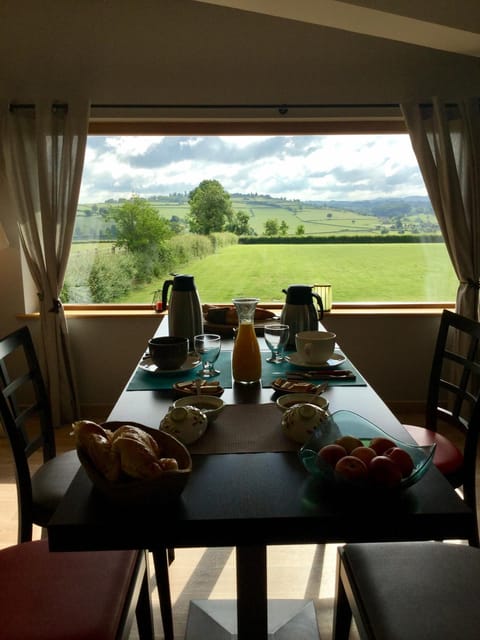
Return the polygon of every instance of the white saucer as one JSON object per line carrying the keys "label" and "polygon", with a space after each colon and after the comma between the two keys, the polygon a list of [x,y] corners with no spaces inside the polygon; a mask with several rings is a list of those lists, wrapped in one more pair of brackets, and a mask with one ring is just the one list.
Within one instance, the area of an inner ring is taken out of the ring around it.
{"label": "white saucer", "polygon": [[186,360],[178,369],[170,370],[159,369],[153,362],[150,355],[146,354],[139,365],[139,367],[145,371],[158,375],[167,375],[184,373],[192,370],[201,364],[201,363],[197,356],[194,354],[189,355]]}
{"label": "white saucer", "polygon": [[346,356],[339,352],[335,352],[326,362],[320,363],[308,363],[302,360],[298,352],[296,352],[286,356],[286,360],[293,365],[303,368],[312,370],[319,369],[333,368],[338,366],[342,364],[346,361]]}

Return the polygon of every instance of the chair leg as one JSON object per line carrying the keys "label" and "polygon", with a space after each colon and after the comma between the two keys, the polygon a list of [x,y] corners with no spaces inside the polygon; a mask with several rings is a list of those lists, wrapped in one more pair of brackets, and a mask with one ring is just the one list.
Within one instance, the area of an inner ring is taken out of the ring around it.
{"label": "chair leg", "polygon": [[352,613],[342,579],[342,575],[343,571],[340,551],[337,557],[336,584],[336,595],[335,599],[333,621],[332,640],[348,640],[351,626],[352,617]]}
{"label": "chair leg", "polygon": [[164,548],[152,550],[158,592],[159,596],[160,607],[165,640],[174,640],[173,616],[170,589],[169,580],[169,563],[168,550]]}
{"label": "chair leg", "polygon": [[153,640],[155,636],[154,631],[154,627],[153,612],[151,604],[151,591],[149,574],[147,553],[145,551],[145,572],[143,577],[139,596],[136,608],[136,616],[139,638],[141,640]]}

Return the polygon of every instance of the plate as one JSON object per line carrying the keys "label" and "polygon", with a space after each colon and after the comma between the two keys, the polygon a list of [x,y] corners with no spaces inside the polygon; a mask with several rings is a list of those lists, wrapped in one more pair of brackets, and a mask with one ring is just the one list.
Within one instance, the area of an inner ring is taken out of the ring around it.
{"label": "plate", "polygon": [[[431,465],[436,445],[424,446],[409,443],[395,438],[365,418],[353,412],[346,410],[339,410],[333,414],[316,429],[310,438],[300,450],[299,455],[304,466],[309,473],[321,479],[332,486],[346,491],[359,490],[393,491],[411,486],[420,480]],[[338,477],[331,466],[326,464],[320,465],[318,461],[317,452],[324,446],[333,442],[342,435],[351,435],[357,438],[367,445],[373,437],[384,437],[390,439],[396,446],[405,450],[410,456],[414,464],[414,468],[408,477],[402,479],[399,486],[393,489],[385,489],[368,481],[347,481]]]}
{"label": "plate", "polygon": [[334,353],[330,359],[323,363],[318,363],[314,364],[303,361],[297,351],[289,355],[285,359],[291,364],[298,367],[312,370],[333,368],[338,366],[344,363],[347,359],[345,355],[339,352]]}
{"label": "plate", "polygon": [[166,375],[179,374],[193,370],[201,364],[199,359],[195,354],[189,355],[184,363],[178,369],[170,370],[159,369],[153,362],[150,355],[146,354],[139,365],[139,367],[145,371],[158,375]]}

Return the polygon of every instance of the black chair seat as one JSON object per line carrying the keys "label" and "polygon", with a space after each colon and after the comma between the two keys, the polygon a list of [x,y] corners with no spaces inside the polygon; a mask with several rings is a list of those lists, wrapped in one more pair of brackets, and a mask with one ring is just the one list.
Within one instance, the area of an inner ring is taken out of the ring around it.
{"label": "black chair seat", "polygon": [[70,484],[80,467],[80,463],[75,449],[64,453],[60,454],[43,464],[32,476],[33,521],[41,526],[45,526],[62,499]]}
{"label": "black chair seat", "polygon": [[477,640],[480,636],[480,608],[478,604],[478,594],[480,590],[480,550],[466,545],[435,542],[404,542],[398,543],[376,543],[348,544],[339,550],[339,579],[334,626],[334,640],[346,640],[352,611],[362,640],[452,640],[456,638],[464,640]]}

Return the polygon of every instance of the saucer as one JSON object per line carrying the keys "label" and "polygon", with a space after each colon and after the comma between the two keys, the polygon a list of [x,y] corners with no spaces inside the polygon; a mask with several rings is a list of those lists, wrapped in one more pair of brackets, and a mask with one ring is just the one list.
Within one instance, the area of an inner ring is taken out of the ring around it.
{"label": "saucer", "polygon": [[181,374],[193,370],[202,363],[195,354],[188,355],[187,360],[178,368],[171,370],[159,369],[153,362],[149,354],[146,354],[139,365],[139,367],[145,371],[158,375],[162,375]]}
{"label": "saucer", "polygon": [[308,363],[301,359],[300,354],[296,352],[286,356],[286,360],[292,365],[307,369],[313,370],[318,369],[324,369],[337,367],[345,362],[347,358],[343,353],[335,352],[326,362],[320,363]]}

